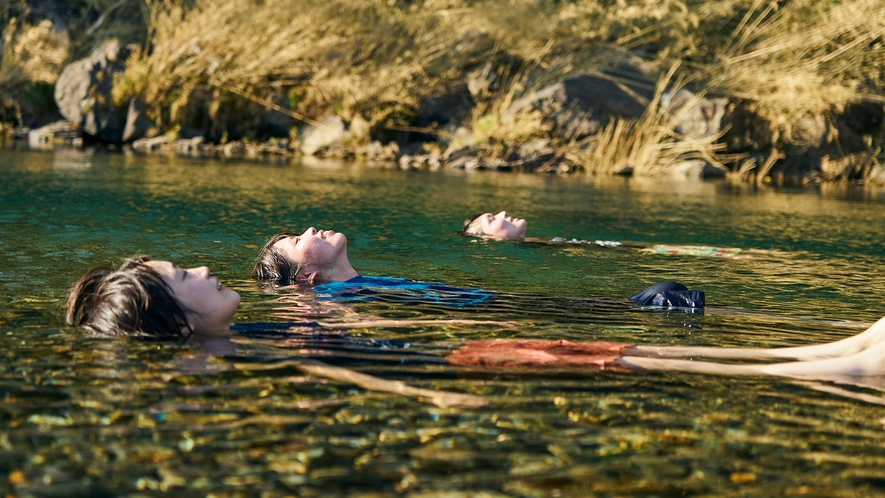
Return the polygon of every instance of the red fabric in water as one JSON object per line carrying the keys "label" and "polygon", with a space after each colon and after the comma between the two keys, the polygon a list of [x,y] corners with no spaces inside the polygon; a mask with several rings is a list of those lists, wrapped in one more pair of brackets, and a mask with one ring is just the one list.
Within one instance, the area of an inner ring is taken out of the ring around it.
{"label": "red fabric in water", "polygon": [[612,366],[613,362],[621,357],[621,351],[631,344],[601,341],[597,342],[572,342],[565,340],[518,340],[496,339],[498,340],[473,341],[465,344],[446,356],[446,360],[452,365],[465,366],[478,366],[494,368],[542,367],[547,368],[577,367],[597,369],[601,370]]}

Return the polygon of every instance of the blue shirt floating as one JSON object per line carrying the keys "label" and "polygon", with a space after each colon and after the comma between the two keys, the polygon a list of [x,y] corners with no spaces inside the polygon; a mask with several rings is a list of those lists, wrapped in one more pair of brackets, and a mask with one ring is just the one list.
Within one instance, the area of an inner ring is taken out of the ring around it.
{"label": "blue shirt floating", "polygon": [[367,276],[369,277],[358,276],[343,282],[334,282],[318,285],[314,289],[318,300],[350,302],[385,301],[412,303],[419,303],[438,304],[456,307],[468,306],[482,303],[493,297],[496,293],[479,289],[464,288],[451,286],[440,283],[424,282],[398,278]]}

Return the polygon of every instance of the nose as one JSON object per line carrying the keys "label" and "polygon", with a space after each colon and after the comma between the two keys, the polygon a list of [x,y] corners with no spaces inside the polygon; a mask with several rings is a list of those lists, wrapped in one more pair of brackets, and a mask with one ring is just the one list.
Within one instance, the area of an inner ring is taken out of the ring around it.
{"label": "nose", "polygon": [[208,278],[210,274],[208,266],[202,266],[200,267],[196,267],[186,270],[190,272],[201,278]]}
{"label": "nose", "polygon": [[318,232],[317,231],[314,227],[310,227],[304,232],[304,236],[314,235]]}

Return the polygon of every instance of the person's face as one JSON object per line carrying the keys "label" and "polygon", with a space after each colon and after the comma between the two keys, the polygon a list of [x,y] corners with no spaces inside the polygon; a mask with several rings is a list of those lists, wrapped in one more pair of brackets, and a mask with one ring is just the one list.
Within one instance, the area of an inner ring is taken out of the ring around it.
{"label": "person's face", "polygon": [[323,274],[324,270],[334,266],[340,262],[340,257],[346,248],[347,240],[344,234],[329,230],[323,230],[317,231],[313,226],[300,235],[286,237],[273,244],[272,249],[289,260],[297,264],[303,265],[303,269],[296,276],[296,282],[315,284],[323,283],[326,279]]}
{"label": "person's face", "polygon": [[168,261],[147,261],[147,265],[160,274],[171,290],[178,303],[185,309],[190,327],[195,331],[209,332],[227,330],[240,302],[240,297],[237,292],[229,289],[220,282],[218,278],[210,275],[208,268],[204,266],[195,268],[183,269]]}
{"label": "person's face", "polygon": [[476,218],[468,227],[466,233],[470,235],[485,236],[493,238],[497,240],[524,240],[527,226],[526,220],[509,216],[506,211],[502,211],[493,216],[491,213],[485,213]]}

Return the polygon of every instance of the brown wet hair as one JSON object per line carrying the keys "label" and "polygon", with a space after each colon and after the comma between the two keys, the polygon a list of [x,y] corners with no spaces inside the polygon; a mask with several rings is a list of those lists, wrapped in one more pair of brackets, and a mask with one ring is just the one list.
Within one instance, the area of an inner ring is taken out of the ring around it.
{"label": "brown wet hair", "polygon": [[72,286],[67,302],[65,321],[67,325],[82,328],[96,335],[111,336],[127,336],[156,339],[182,339],[182,326],[193,332],[187,321],[186,311],[178,302],[169,286],[158,273],[145,263],[150,259],[141,255],[126,259],[117,269],[107,266],[96,266],[84,273]]}
{"label": "brown wet hair", "polygon": [[295,284],[297,275],[303,267],[302,264],[293,262],[275,250],[273,247],[277,242],[287,237],[296,236],[301,235],[293,232],[281,232],[274,235],[267,240],[259,252],[253,267],[252,276],[255,280],[278,282],[282,284]]}
{"label": "brown wet hair", "polygon": [[470,226],[474,221],[485,213],[476,213],[464,220],[461,232],[461,234],[466,236],[477,235],[472,233],[466,232]]}

